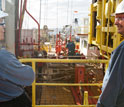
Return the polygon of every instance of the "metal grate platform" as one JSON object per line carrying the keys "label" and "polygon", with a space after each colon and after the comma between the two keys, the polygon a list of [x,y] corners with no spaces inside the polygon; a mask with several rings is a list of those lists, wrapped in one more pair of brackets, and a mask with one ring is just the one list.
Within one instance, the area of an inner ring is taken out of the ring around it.
{"label": "metal grate platform", "polygon": [[52,104],[57,105],[74,105],[75,104],[74,99],[72,95],[72,93],[69,87],[64,87],[56,86],[58,87],[54,86],[43,86],[42,89],[41,100],[40,104],[43,105],[54,105]]}

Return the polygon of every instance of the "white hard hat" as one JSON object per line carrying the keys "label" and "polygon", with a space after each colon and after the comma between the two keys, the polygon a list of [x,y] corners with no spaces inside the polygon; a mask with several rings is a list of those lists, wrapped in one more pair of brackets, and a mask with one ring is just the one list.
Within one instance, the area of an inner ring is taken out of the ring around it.
{"label": "white hard hat", "polygon": [[116,9],[115,14],[119,14],[124,13],[124,0],[122,0],[122,2],[118,5]]}
{"label": "white hard hat", "polygon": [[8,16],[8,13],[6,13],[0,10],[0,18],[2,18]]}
{"label": "white hard hat", "polygon": [[38,57],[41,57],[42,56],[41,52],[39,55],[38,53]]}

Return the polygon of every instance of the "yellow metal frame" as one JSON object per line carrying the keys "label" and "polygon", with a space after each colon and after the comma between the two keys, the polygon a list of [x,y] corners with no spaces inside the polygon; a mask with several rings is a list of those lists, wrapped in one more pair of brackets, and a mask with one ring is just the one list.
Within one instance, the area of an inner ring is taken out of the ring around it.
{"label": "yellow metal frame", "polygon": [[[36,87],[37,85],[48,86],[102,86],[102,84],[98,83],[88,84],[90,83],[86,84],[88,83],[73,84],[69,83],[70,84],[64,83],[36,83],[36,80],[34,80],[34,82],[32,84],[32,107],[94,107],[97,105],[88,105],[88,92],[85,92],[84,95],[84,105],[36,105],[36,96],[35,91],[36,93]],[[34,63],[39,62],[52,62],[57,63],[55,62],[60,63],[103,63],[108,64],[108,60],[94,60],[78,59],[18,59],[22,62],[30,62],[32,63],[32,67],[35,73],[36,64]]]}
{"label": "yellow metal frame", "polygon": [[[91,44],[95,45],[100,48],[100,53],[103,57],[104,56],[109,59],[110,57],[111,52],[120,44],[122,40],[121,39],[121,35],[117,33],[117,28],[114,24],[114,20],[115,18],[114,13],[118,4],[123,0],[107,0],[109,1],[103,0],[97,0],[97,1],[91,4],[90,9],[90,23],[89,28],[88,43]],[[95,27],[94,28],[95,21],[94,23],[94,18],[96,22],[97,23]],[[97,13],[97,16],[96,16],[92,14]],[[110,43],[110,45],[107,44]],[[94,33],[95,32],[97,33]],[[109,41],[110,40],[112,41]]]}
{"label": "yellow metal frame", "polygon": [[45,63],[49,62],[50,64],[50,62],[59,63],[108,63],[108,60],[103,60],[97,59],[93,60],[95,59],[40,59],[32,58],[29,58],[25,59],[18,59],[22,62],[33,62],[31,63],[35,62],[33,63],[40,62],[47,62]]}

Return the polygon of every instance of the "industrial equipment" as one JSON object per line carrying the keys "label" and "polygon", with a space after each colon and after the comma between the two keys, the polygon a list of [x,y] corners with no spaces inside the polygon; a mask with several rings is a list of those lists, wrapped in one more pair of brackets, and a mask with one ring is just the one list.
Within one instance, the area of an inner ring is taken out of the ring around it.
{"label": "industrial equipment", "polygon": [[[40,28],[40,24],[31,14],[27,9],[27,0],[18,0],[18,20],[16,20],[16,39],[15,46],[16,56],[23,56],[26,52],[26,54],[31,53],[29,54],[31,55],[26,57],[30,57],[34,56],[35,52],[39,54],[39,59],[22,59],[21,61],[25,63],[29,62],[32,63],[32,68],[33,66],[34,71],[36,71],[36,79],[33,84],[32,89],[32,98],[33,106],[38,105],[36,104],[41,104],[41,107],[45,105],[52,105],[50,106],[58,105],[64,107],[63,105],[67,106],[84,105],[82,104],[88,105],[88,101],[85,100],[85,95],[88,91],[89,97],[87,95],[87,99],[89,99],[89,104],[95,106],[96,103],[99,95],[101,91],[100,91],[102,80],[104,75],[105,67],[103,58],[104,59],[109,59],[111,53],[123,40],[123,39],[120,34],[119,34],[115,31],[117,31],[115,24],[114,26],[114,21],[115,19],[114,14],[116,7],[119,3],[122,0],[92,0],[92,3],[90,7],[90,12],[89,17],[90,15],[89,34],[88,41],[91,46],[95,46],[99,48],[100,52],[101,57],[102,55],[102,60],[99,60],[91,58],[90,60],[86,59],[87,58],[83,56],[84,61],[79,58],[75,59],[41,59],[41,53],[40,55],[39,52],[43,53],[43,54],[47,55],[44,51],[44,49],[47,53],[51,48],[50,43],[45,43],[45,37],[48,33],[48,27],[45,25],[42,31]],[[72,35],[72,27],[70,26],[64,26],[66,27],[70,27],[67,34],[65,33],[63,28],[63,31],[56,35],[56,51],[57,55],[61,55],[61,50],[66,56],[66,41],[68,37],[71,40],[73,40]],[[38,29],[31,30],[27,30],[28,34],[29,32],[30,37],[21,37],[21,36],[23,17],[26,12],[33,20],[37,25]],[[38,63],[41,63],[40,67],[42,67],[42,71],[36,68],[38,67]],[[70,67],[70,63],[75,63],[75,65],[71,65]],[[76,48],[79,49],[79,42]],[[39,94],[39,99],[35,96]],[[40,35],[43,34],[44,36]],[[39,85],[36,87],[34,86]],[[107,61],[104,62],[107,63]],[[66,100],[67,102],[64,101]]]}
{"label": "industrial equipment", "polygon": [[79,46],[80,45],[79,42],[76,41],[76,38],[73,32],[74,32],[74,28],[73,30],[71,25],[65,25],[62,30],[63,31],[59,32],[60,33],[56,35],[56,49],[55,47],[57,56],[61,55],[66,56],[67,56],[68,51],[66,45],[67,47],[68,40],[73,41],[75,45],[75,53],[80,55]]}
{"label": "industrial equipment", "polygon": [[90,12],[89,17],[90,15],[89,33],[88,40],[89,44],[97,46],[100,50],[100,54],[105,58],[109,59],[110,57],[111,52],[123,41],[123,37],[119,34],[117,33],[117,29],[115,25],[114,26],[115,16],[114,17],[115,10],[117,6],[121,1],[122,0],[92,0],[92,2],[90,6]]}
{"label": "industrial equipment", "polygon": [[[37,52],[38,53],[43,53],[44,51],[49,52],[51,49],[51,45],[49,39],[49,34],[48,34],[50,30],[48,29],[47,25],[44,25],[42,30],[40,27],[40,22],[38,22],[38,21],[31,13],[28,7],[27,6],[27,2],[29,1],[25,0],[20,0],[22,1],[18,1],[18,19],[15,21],[17,21],[16,26],[17,26],[17,30],[16,34],[17,34],[16,38],[16,42],[15,49],[16,47],[15,51],[16,50],[15,52],[17,53],[15,53],[17,57],[36,57],[36,50]],[[28,29],[22,29],[23,22],[25,14],[26,14],[33,20],[36,25],[37,25],[38,29],[32,29],[26,28]],[[38,55],[37,56],[38,58]]]}

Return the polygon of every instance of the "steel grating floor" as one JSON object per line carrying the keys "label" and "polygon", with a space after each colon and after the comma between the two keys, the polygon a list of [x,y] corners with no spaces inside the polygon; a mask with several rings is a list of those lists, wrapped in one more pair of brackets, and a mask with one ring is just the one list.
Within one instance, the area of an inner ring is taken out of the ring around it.
{"label": "steel grating floor", "polygon": [[43,105],[54,105],[52,104],[57,105],[75,105],[74,99],[72,95],[72,93],[69,87],[57,86],[43,86],[42,89],[41,100],[40,104]]}

